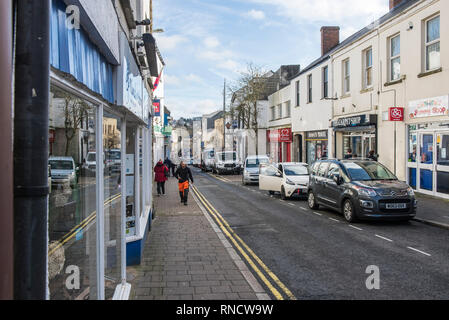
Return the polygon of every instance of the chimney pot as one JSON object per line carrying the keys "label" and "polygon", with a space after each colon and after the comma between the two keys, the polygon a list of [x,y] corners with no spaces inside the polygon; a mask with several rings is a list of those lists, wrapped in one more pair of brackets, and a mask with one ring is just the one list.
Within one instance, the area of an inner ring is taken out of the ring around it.
{"label": "chimney pot", "polygon": [[404,1],[405,0],[389,0],[389,5],[390,11],[392,10]]}

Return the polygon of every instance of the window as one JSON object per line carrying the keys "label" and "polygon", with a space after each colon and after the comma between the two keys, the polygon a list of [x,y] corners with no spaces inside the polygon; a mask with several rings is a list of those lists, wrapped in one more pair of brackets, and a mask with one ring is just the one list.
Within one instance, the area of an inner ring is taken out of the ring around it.
{"label": "window", "polygon": [[291,102],[289,101],[287,102],[286,103],[286,118],[292,117],[291,116]]}
{"label": "window", "polygon": [[308,84],[308,103],[312,103],[312,76],[311,74],[307,76]]}
{"label": "window", "polygon": [[337,164],[333,163],[331,163],[327,174],[327,178],[329,179],[333,179],[334,176],[339,176],[340,174],[340,168]]}
{"label": "window", "polygon": [[350,61],[348,58],[347,60],[343,61],[343,94],[348,94],[350,91]]}
{"label": "window", "polygon": [[441,66],[440,61],[440,17],[438,16],[427,21],[426,22],[426,32],[425,47],[426,71],[437,69]]}
{"label": "window", "polygon": [[278,119],[281,119],[283,115],[282,104],[279,104],[278,107]]}
{"label": "window", "polygon": [[323,93],[323,98],[328,98],[328,82],[329,84],[328,77],[328,68],[327,66],[323,68],[323,90],[322,95]]}
{"label": "window", "polygon": [[300,81],[296,81],[296,106],[300,106]]}
{"label": "window", "polygon": [[400,77],[401,72],[400,53],[400,35],[391,38],[390,41],[390,79],[391,81],[398,80]]}
{"label": "window", "polygon": [[318,176],[323,177],[325,177],[326,172],[329,166],[329,163],[327,162],[322,162],[318,170]]}
{"label": "window", "polygon": [[275,120],[276,118],[275,111],[275,107],[273,107],[275,106],[271,107],[271,120]]}
{"label": "window", "polygon": [[368,48],[370,49],[365,50],[363,54],[364,62],[364,82],[363,86],[365,89],[368,88],[372,87],[372,74],[373,76],[372,67],[372,48]]}

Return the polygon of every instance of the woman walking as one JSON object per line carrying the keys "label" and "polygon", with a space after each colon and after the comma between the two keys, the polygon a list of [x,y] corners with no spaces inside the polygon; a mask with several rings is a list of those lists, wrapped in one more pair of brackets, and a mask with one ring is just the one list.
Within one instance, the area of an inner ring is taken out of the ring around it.
{"label": "woman walking", "polygon": [[157,190],[158,196],[161,196],[161,194],[165,196],[165,182],[168,180],[167,177],[169,174],[169,170],[163,163],[161,159],[157,164],[154,169],[155,175],[155,180],[157,183]]}

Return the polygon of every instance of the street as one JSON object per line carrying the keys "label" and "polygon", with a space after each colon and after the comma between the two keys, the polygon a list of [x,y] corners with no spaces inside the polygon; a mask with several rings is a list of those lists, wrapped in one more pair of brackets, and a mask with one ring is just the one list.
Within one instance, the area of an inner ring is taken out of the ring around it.
{"label": "street", "polygon": [[[193,168],[195,179],[195,188],[221,215],[230,227],[293,295],[297,300],[314,299],[449,299],[447,284],[449,280],[449,254],[448,231],[414,221],[407,223],[383,223],[363,222],[352,225],[348,224],[338,213],[326,210],[313,211],[309,209],[306,201],[298,199],[282,201],[279,195],[270,196],[267,192],[260,191],[257,185],[242,186],[240,176],[216,176]],[[368,290],[366,283],[371,272],[366,273],[368,266],[378,266],[380,275],[380,289]],[[267,275],[268,280],[282,295],[285,300],[289,296]],[[266,275],[264,268],[258,270]],[[267,292],[273,294],[268,287]]]}

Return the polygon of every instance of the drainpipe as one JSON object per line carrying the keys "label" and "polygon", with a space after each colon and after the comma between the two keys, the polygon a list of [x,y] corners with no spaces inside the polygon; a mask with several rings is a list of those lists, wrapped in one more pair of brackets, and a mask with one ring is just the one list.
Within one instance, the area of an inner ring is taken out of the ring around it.
{"label": "drainpipe", "polygon": [[11,0],[2,0],[0,4],[0,38],[0,68],[2,71],[0,74],[0,135],[0,150],[2,150],[2,155],[0,158],[0,167],[2,174],[2,179],[0,179],[0,202],[2,205],[2,209],[0,213],[0,256],[3,260],[0,264],[0,300],[13,300],[13,182],[12,131],[12,88],[11,86],[12,78],[12,5]]}
{"label": "drainpipe", "polygon": [[15,83],[14,162],[14,298],[21,300],[46,300],[47,259],[48,187],[48,175],[47,171],[49,146],[48,133],[49,114],[48,110],[49,98],[49,88],[50,4],[50,0],[19,0],[17,4],[17,21]]}

